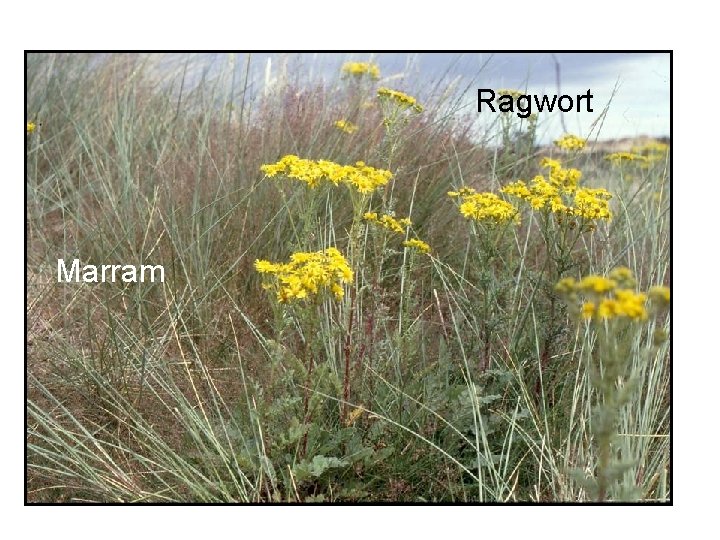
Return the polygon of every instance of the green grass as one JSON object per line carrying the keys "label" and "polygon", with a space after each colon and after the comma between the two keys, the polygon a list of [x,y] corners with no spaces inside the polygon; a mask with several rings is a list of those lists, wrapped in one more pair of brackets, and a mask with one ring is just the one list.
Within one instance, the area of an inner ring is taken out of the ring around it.
{"label": "green grass", "polygon": [[[503,126],[481,133],[473,128],[474,113],[443,93],[442,81],[428,88],[398,88],[418,97],[426,109],[398,127],[390,142],[374,99],[374,84],[339,80],[329,85],[308,81],[252,95],[229,68],[197,82],[191,62],[160,74],[135,56],[28,55],[28,119],[43,124],[27,137],[28,501],[222,502],[239,501],[585,501],[595,499],[573,469],[595,476],[598,458],[591,411],[598,398],[587,368],[597,339],[590,325],[576,323],[551,289],[558,277],[602,274],[621,264],[633,270],[641,290],[669,282],[669,164],[665,158],[648,167],[612,167],[599,152],[577,153],[571,164],[583,171],[583,184],[611,190],[614,219],[572,242],[560,266],[544,242],[540,213],[524,214],[522,225],[491,231],[463,218],[446,192],[465,186],[495,191],[507,182],[540,174],[540,152],[522,135],[499,149],[492,138]],[[655,328],[670,328],[667,312],[625,332],[629,371],[637,375],[637,389],[619,413],[614,452],[630,463],[608,500],[669,501],[669,346],[652,344]],[[357,221],[358,198],[344,187],[310,190],[296,182],[263,177],[259,167],[289,154],[350,164],[360,160],[395,173],[391,183],[361,204],[413,219],[413,233],[433,246],[430,256],[402,248],[402,240]],[[324,249],[336,245],[352,262],[356,276],[341,302],[328,297],[304,304],[277,304],[253,266],[255,259],[286,261],[292,252]],[[163,264],[165,284],[57,284],[56,261],[77,258],[84,264]],[[332,126],[340,117],[352,119],[360,129],[350,136]]]}

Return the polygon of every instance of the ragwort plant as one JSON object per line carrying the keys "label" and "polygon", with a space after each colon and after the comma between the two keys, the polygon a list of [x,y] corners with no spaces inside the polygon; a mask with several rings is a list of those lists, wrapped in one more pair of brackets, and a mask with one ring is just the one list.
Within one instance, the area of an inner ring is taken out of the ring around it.
{"label": "ragwort plant", "polygon": [[[657,328],[653,333],[650,346],[644,345],[640,339],[649,316],[663,313],[670,301],[670,289],[664,286],[652,286],[647,294],[634,292],[636,281],[631,270],[625,267],[619,267],[612,270],[607,277],[595,275],[587,276],[578,281],[564,277],[555,287],[569,305],[571,316],[577,321],[588,321],[596,345],[585,353],[586,371],[595,394],[591,430],[597,451],[597,458],[593,476],[587,477],[583,468],[570,471],[590,496],[601,502],[608,500],[639,500],[644,493],[636,483],[638,462],[630,457],[626,447],[618,443],[621,412],[637,393],[645,364],[651,361],[667,338],[666,330]],[[639,357],[639,365],[632,362],[633,355]]]}
{"label": "ragwort plant", "polygon": [[560,161],[545,157],[540,160],[540,166],[547,171],[545,175],[536,175],[529,183],[519,180],[505,185],[500,191],[519,201],[530,213],[530,223],[537,221],[537,229],[529,226],[527,235],[536,229],[541,235],[545,249],[543,266],[538,275],[535,288],[548,302],[548,315],[545,324],[545,334],[542,338],[540,372],[547,368],[556,340],[563,328],[557,323],[557,297],[552,286],[569,272],[584,264],[576,248],[583,235],[595,231],[599,223],[613,219],[609,204],[612,194],[603,188],[589,188],[580,186],[582,172],[574,168],[564,168]]}

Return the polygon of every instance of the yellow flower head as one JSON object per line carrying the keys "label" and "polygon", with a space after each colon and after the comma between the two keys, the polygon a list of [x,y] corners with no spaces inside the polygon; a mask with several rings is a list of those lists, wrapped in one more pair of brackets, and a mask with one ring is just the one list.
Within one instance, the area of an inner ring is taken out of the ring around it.
{"label": "yellow flower head", "polygon": [[457,192],[450,192],[448,195],[452,197],[460,197],[460,202],[459,211],[466,218],[498,224],[506,223],[510,222],[519,223],[519,210],[511,204],[497,196],[496,194],[487,192],[483,193],[477,193],[471,189],[463,188]]}
{"label": "yellow flower head", "polygon": [[32,133],[34,132],[36,128],[36,124],[33,122],[28,122],[27,125],[26,133]]}
{"label": "yellow flower head", "polygon": [[367,74],[371,79],[376,80],[380,78],[380,70],[377,64],[370,62],[345,62],[343,65],[341,70],[344,75],[349,75],[357,77],[361,77]]}
{"label": "yellow flower head", "polygon": [[636,153],[624,152],[617,152],[607,155],[605,158],[615,165],[621,164],[625,162],[647,162],[647,157]]}
{"label": "yellow flower head", "polygon": [[363,194],[368,194],[387,184],[392,177],[392,173],[386,170],[373,168],[360,161],[356,163],[354,167],[350,166],[346,167],[347,176],[342,179],[343,182],[352,187],[359,192]]}
{"label": "yellow flower head", "polygon": [[645,307],[647,296],[641,293],[637,293],[628,289],[617,289],[614,294],[616,303],[614,315],[619,316],[624,316],[632,319],[641,320],[647,319],[647,312]]}
{"label": "yellow flower head", "polygon": [[577,288],[582,291],[588,293],[604,294],[615,289],[617,285],[617,282],[611,279],[602,276],[592,275],[584,278],[578,283]]}
{"label": "yellow flower head", "polygon": [[588,319],[592,318],[595,313],[595,304],[591,302],[584,302],[581,308],[581,317],[584,319]]}
{"label": "yellow flower head", "polygon": [[364,214],[363,218],[367,221],[373,222],[390,231],[400,234],[405,234],[406,228],[412,225],[411,219],[406,218],[397,219],[389,215],[383,215],[379,217],[377,213],[369,212]]}
{"label": "yellow flower head", "polygon": [[[586,276],[576,283],[572,278],[564,278],[554,287],[572,306],[577,300],[577,293],[582,294],[590,299],[581,304],[579,316],[584,319],[605,319],[624,318],[638,321],[648,319],[648,312],[646,306],[648,295],[626,288],[624,284],[635,282],[632,273],[626,268],[620,267],[613,270],[610,275],[620,281],[603,276],[595,275]],[[661,291],[653,292],[654,287],[649,294],[651,295],[661,293]]]}
{"label": "yellow flower head", "polygon": [[608,221],[612,219],[612,214],[610,210],[608,201],[612,196],[609,192],[602,188],[594,189],[584,188],[576,191],[575,195],[573,212],[575,215],[588,220],[593,220],[604,219]]}
{"label": "yellow flower head", "polygon": [[668,144],[653,140],[642,146],[632,148],[632,152],[645,155],[646,154],[663,154],[668,152],[670,148]]}
{"label": "yellow flower head", "polygon": [[500,99],[501,96],[511,96],[513,100],[515,100],[524,94],[523,92],[513,89],[497,89],[496,92],[496,99]]}
{"label": "yellow flower head", "polygon": [[562,294],[567,294],[571,293],[575,290],[576,284],[576,280],[571,277],[567,277],[560,280],[555,286],[556,291]]}
{"label": "yellow flower head", "polygon": [[429,253],[431,250],[430,246],[425,242],[421,240],[417,239],[411,239],[403,242],[404,246],[412,249],[416,249],[422,253]]}
{"label": "yellow flower head", "polygon": [[663,286],[654,286],[649,289],[648,294],[649,298],[660,305],[668,305],[670,301],[670,288]]}
{"label": "yellow flower head", "polygon": [[330,293],[337,299],[342,298],[344,294],[343,283],[350,283],[353,279],[353,274],[347,261],[336,248],[330,247],[323,251],[313,252],[297,252],[291,255],[289,263],[273,263],[263,260],[255,260],[255,268],[259,273],[275,275],[275,283],[264,283],[264,288],[275,288],[278,302],[284,303],[311,298],[325,291]]}
{"label": "yellow flower head", "polygon": [[336,186],[343,183],[363,194],[367,194],[387,184],[392,177],[392,172],[367,166],[364,162],[358,162],[354,165],[340,165],[331,161],[302,159],[294,155],[286,155],[276,163],[263,165],[260,170],[269,177],[282,176],[304,182],[312,189],[324,182],[330,182]]}
{"label": "yellow flower head", "polygon": [[344,119],[342,119],[335,122],[334,125],[337,129],[346,133],[351,134],[358,130],[358,126]]}
{"label": "yellow flower head", "polygon": [[562,165],[560,161],[547,157],[543,157],[540,161],[540,167],[549,169],[553,171],[562,169]]}
{"label": "yellow flower head", "polygon": [[562,149],[571,151],[574,150],[579,150],[583,149],[586,145],[586,141],[583,139],[574,135],[566,134],[553,142],[558,147]]}
{"label": "yellow flower head", "polygon": [[541,167],[547,169],[547,176],[537,175],[527,184],[521,180],[505,185],[500,191],[528,203],[533,209],[548,211],[560,215],[560,220],[566,216],[578,216],[587,220],[605,219],[610,221],[611,217],[608,201],[611,197],[610,193],[602,189],[587,189],[578,187],[583,174],[580,170],[571,168],[565,169],[559,161],[545,156],[540,162]]}
{"label": "yellow flower head", "polygon": [[582,172],[577,169],[565,169],[559,161],[547,157],[543,157],[540,162],[541,167],[549,169],[548,176],[548,182],[565,193],[573,193],[577,186],[582,176]]}
{"label": "yellow flower head", "polygon": [[471,195],[476,193],[476,189],[466,187],[462,187],[457,191],[451,191],[447,193],[449,197],[455,198],[458,197],[464,197],[468,195]]}
{"label": "yellow flower head", "polygon": [[526,200],[530,200],[532,196],[532,193],[523,180],[519,180],[509,184],[504,187],[500,191],[509,195],[517,197]]}
{"label": "yellow flower head", "polygon": [[403,109],[408,109],[412,108],[415,112],[420,113],[423,111],[423,107],[419,104],[415,98],[405,93],[387,88],[384,87],[377,90],[378,98],[382,100],[386,100],[393,103],[397,106]]}
{"label": "yellow flower head", "polygon": [[609,277],[613,280],[617,282],[618,286],[622,288],[632,288],[636,285],[636,281],[631,270],[626,267],[623,266],[614,268],[609,274]]}
{"label": "yellow flower head", "polygon": [[646,161],[640,165],[643,167],[647,167],[654,162],[659,161],[664,161],[670,148],[668,144],[653,140],[642,146],[632,148],[632,153],[640,154]]}
{"label": "yellow flower head", "polygon": [[277,273],[284,266],[279,264],[274,263],[264,260],[255,260],[255,269],[260,273]]}

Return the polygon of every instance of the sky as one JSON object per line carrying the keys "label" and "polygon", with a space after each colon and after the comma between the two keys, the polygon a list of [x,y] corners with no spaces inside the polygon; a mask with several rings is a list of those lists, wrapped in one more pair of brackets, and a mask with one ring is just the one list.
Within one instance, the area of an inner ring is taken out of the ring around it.
{"label": "sky", "polygon": [[[589,136],[603,140],[643,135],[670,136],[670,55],[666,53],[509,53],[321,53],[250,53],[250,91],[263,91],[285,77],[291,81],[322,81],[328,84],[337,82],[340,68],[346,60],[373,61],[380,66],[382,77],[378,84],[401,90],[421,98],[432,92],[444,91],[450,82],[456,92],[463,92],[464,111],[486,115],[478,118],[479,126],[496,119],[489,113],[477,113],[477,88],[513,88],[532,94],[554,96],[557,92],[555,59],[560,67],[561,93],[575,97],[591,90],[593,111],[542,114],[538,136],[540,142],[548,142],[564,133],[561,114],[567,131],[585,137]],[[207,75],[234,68],[236,84],[243,81],[248,59],[247,53],[201,53],[193,56],[193,65]],[[165,56],[164,65],[169,66],[184,62],[188,56],[178,54]],[[609,108],[600,130],[590,127],[597,122],[609,102]]]}
{"label": "sky", "polygon": [[[451,54],[428,53],[419,55],[415,69],[419,75],[431,79],[441,77],[447,72],[460,74],[464,80],[474,80],[472,100],[476,103],[476,88],[514,88],[532,94],[553,96],[557,93],[555,58],[560,66],[561,93],[573,96],[585,94],[589,88],[593,97],[593,113],[583,112],[556,113],[545,116],[541,129],[541,139],[552,139],[563,133],[560,115],[564,117],[565,125],[568,131],[583,136],[591,135],[591,127],[609,102],[610,106],[599,134],[600,140],[643,135],[670,136],[670,54],[618,53],[547,53]],[[388,59],[385,73],[402,69],[403,55],[396,54]],[[385,59],[380,55],[379,62],[382,68]]]}

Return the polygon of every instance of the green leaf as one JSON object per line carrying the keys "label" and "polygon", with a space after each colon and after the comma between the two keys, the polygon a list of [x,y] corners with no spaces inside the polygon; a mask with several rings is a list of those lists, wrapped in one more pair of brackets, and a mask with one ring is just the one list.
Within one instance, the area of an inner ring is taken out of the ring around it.
{"label": "green leaf", "polygon": [[311,462],[304,461],[298,464],[294,468],[299,477],[304,477],[311,476],[316,478],[320,476],[329,469],[346,467],[349,463],[347,461],[334,457],[329,457],[321,455],[316,455]]}

